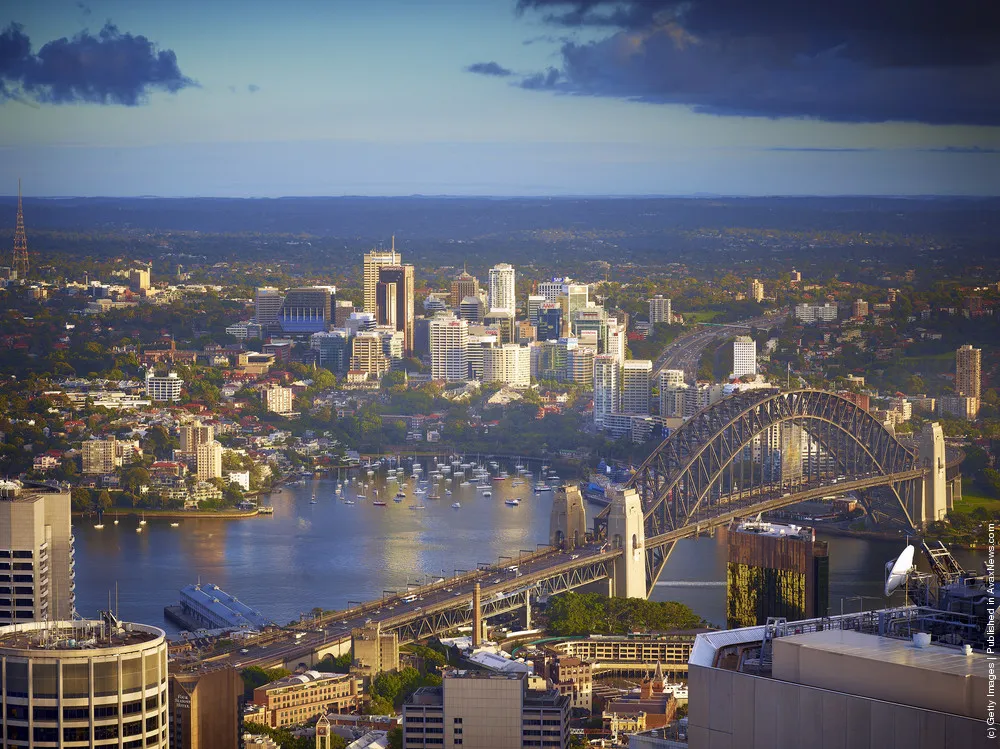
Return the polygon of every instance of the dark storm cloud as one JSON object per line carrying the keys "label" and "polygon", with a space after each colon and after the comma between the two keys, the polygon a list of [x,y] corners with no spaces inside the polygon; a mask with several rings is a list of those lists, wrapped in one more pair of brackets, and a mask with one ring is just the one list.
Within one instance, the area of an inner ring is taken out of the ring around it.
{"label": "dark storm cloud", "polygon": [[520,85],[571,94],[614,97],[656,103],[680,104],[711,114],[774,117],[803,117],[846,122],[912,121],[936,124],[1000,125],[1000,3],[977,0],[844,0],[814,3],[797,0],[639,0],[517,0],[518,12],[538,11],[548,23],[569,29],[589,28],[598,38],[589,42],[567,41],[562,46],[559,76],[541,73],[526,77]]}
{"label": "dark storm cloud", "polygon": [[247,89],[249,93],[255,93],[259,91],[260,90],[260,86],[256,84],[248,84]]}
{"label": "dark storm cloud", "polygon": [[85,30],[71,39],[61,38],[46,43],[36,54],[31,51],[31,42],[19,24],[11,24],[0,35],[0,99],[25,99],[54,104],[82,103],[116,104],[134,106],[144,103],[151,91],[157,89],[172,92],[198,85],[180,72],[174,51],[160,50],[145,37],[121,32],[109,22],[96,36]]}
{"label": "dark storm cloud", "polygon": [[494,61],[475,63],[466,67],[465,71],[482,75],[497,77],[507,77],[513,75],[512,71],[503,67]]}

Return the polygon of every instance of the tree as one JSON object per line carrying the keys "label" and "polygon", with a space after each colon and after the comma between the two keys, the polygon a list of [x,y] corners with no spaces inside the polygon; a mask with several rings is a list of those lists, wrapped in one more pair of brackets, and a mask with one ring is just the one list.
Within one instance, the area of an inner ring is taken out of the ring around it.
{"label": "tree", "polygon": [[92,508],[93,499],[90,490],[83,488],[73,488],[71,494],[71,504],[74,512],[86,512]]}

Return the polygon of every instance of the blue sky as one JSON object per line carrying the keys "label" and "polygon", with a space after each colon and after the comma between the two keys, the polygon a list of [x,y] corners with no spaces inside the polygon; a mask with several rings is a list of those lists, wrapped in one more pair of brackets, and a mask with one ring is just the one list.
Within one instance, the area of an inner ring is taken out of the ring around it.
{"label": "blue sky", "polygon": [[[714,34],[733,30],[714,19],[692,15],[664,22],[672,0],[606,6],[634,11],[628,18],[582,17],[569,1],[523,0],[520,14],[514,0],[298,0],[130,1],[8,0],[0,13],[0,28],[20,23],[19,39],[30,39],[30,55],[5,69],[0,51],[0,180],[11,186],[21,175],[28,195],[262,196],[368,194],[542,195],[560,194],[1000,194],[1000,115],[989,103],[995,59],[962,60],[961,79],[898,77],[910,62],[840,75],[861,57],[826,68],[810,67],[809,80],[789,78],[787,69],[757,69],[740,61],[732,47],[713,46]],[[107,21],[118,29],[107,38],[108,59],[133,71],[121,79],[115,70],[67,72],[40,50],[49,42],[66,38],[66,49],[84,48],[74,37],[86,30],[93,44]],[[816,79],[829,88],[819,101],[783,95],[810,87]],[[138,65],[168,49],[176,58],[142,73]],[[503,76],[474,74],[467,67],[491,62]],[[131,43],[140,34],[152,42],[152,57]],[[719,61],[753,70],[743,80]],[[737,29],[757,43],[759,29]],[[706,11],[726,2],[699,0]],[[658,6],[659,16],[642,15],[649,6]],[[937,95],[914,96],[937,85]]]}

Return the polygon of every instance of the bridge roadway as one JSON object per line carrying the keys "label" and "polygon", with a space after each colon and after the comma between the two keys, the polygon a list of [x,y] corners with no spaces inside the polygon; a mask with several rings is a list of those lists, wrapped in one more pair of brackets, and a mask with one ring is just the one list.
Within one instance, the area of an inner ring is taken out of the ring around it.
{"label": "bridge roadway", "polygon": [[[352,629],[379,622],[384,632],[396,632],[401,645],[471,624],[472,593],[475,582],[480,582],[484,619],[530,607],[529,598],[556,594],[613,577],[613,562],[623,551],[611,548],[603,538],[568,552],[547,548],[471,572],[342,611],[331,612],[275,633],[267,633],[245,647],[235,646],[229,651],[206,660],[228,662],[238,668],[254,665],[265,667],[295,667],[301,662],[311,664],[328,654],[337,655],[350,651]],[[791,494],[780,489],[710,506],[709,513],[692,519],[689,525],[644,539],[646,547],[664,546],[749,516],[836,493],[867,489],[893,482],[921,477],[921,469],[892,475],[865,477],[812,487],[805,486]],[[517,564],[517,572],[507,569]]]}

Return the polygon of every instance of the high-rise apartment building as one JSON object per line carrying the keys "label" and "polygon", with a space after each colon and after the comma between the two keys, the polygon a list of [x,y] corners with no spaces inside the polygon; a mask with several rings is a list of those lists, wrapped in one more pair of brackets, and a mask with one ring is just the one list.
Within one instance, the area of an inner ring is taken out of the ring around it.
{"label": "high-rise apartment building", "polygon": [[262,400],[266,411],[279,414],[287,414],[293,412],[293,392],[291,388],[275,385],[269,385],[261,391]]}
{"label": "high-rise apartment building", "polygon": [[593,348],[579,346],[567,352],[566,363],[566,381],[585,386],[592,385],[594,377],[594,362],[596,353]]}
{"label": "high-rise apartment building", "polygon": [[859,298],[852,303],[852,317],[856,319],[861,319],[867,317],[869,313],[869,305],[867,301]]}
{"label": "high-rise apartment building", "polygon": [[150,280],[151,270],[147,267],[133,269],[129,271],[129,284],[132,291],[138,292],[147,291],[150,287]]}
{"label": "high-rise apartment building", "polygon": [[802,274],[797,270],[793,268],[790,273],[790,283],[795,284],[801,282],[802,278]]}
{"label": "high-rise apartment building", "polygon": [[279,313],[284,299],[278,289],[273,287],[260,287],[256,289],[254,322],[266,328],[270,326],[277,326]]}
{"label": "high-rise apartment building", "polygon": [[749,288],[749,298],[753,301],[759,303],[763,301],[764,295],[764,284],[758,279],[755,278],[751,280]]}
{"label": "high-rise apartment building", "polygon": [[184,381],[174,372],[170,372],[165,376],[157,376],[151,368],[147,372],[145,380],[145,388],[147,396],[152,402],[178,402],[181,397],[181,391]]}
{"label": "high-rise apartment building", "polygon": [[196,473],[198,481],[207,481],[211,479],[222,477],[222,457],[223,449],[221,444],[213,440],[199,445],[196,449]]}
{"label": "high-rise apartment building", "polygon": [[665,418],[674,417],[682,417],[684,413],[685,393],[689,386],[685,383],[685,374],[683,370],[662,370],[659,374],[659,410],[660,416]]}
{"label": "high-rise apartment building", "polygon": [[981,396],[981,349],[973,348],[969,343],[959,348],[956,352],[956,368],[955,391],[957,395],[979,399]]}
{"label": "high-rise apartment building", "polygon": [[75,612],[75,587],[73,565],[74,546],[70,520],[71,502],[69,489],[61,490],[45,485],[23,484],[16,481],[0,481],[0,624],[15,624],[36,621],[72,618]]}
{"label": "high-rise apartment building", "polygon": [[204,425],[200,421],[196,420],[179,426],[180,448],[181,452],[190,455],[195,455],[199,445],[205,444],[214,440],[214,428],[210,425]]}
{"label": "high-rise apartment building", "polygon": [[381,333],[377,331],[364,331],[359,333],[352,339],[352,354],[350,364],[350,371],[364,372],[371,378],[379,378],[390,369],[390,360],[385,354],[384,346]]}
{"label": "high-rise apartment building", "polygon": [[727,578],[727,627],[733,628],[766,624],[768,617],[783,617],[790,621],[827,615],[829,587],[829,564],[827,543],[815,539],[814,529],[761,522],[745,522],[728,530],[726,538],[729,551]]}
{"label": "high-rise apartment building", "polygon": [[112,437],[105,440],[85,440],[81,445],[82,473],[101,475],[112,473],[116,467],[120,466],[121,462],[117,457],[116,439]]}
{"label": "high-rise apartment building", "polygon": [[756,342],[750,336],[737,336],[734,341],[733,346],[734,365],[733,374],[734,378],[738,378],[746,376],[754,376],[757,374],[756,363]]}
{"label": "high-rise apartment building", "polygon": [[622,379],[621,412],[627,414],[650,414],[650,397],[652,370],[652,362],[648,360],[629,360],[624,362],[622,369]]}
{"label": "high-rise apartment building", "polygon": [[353,312],[357,311],[354,306],[353,302],[349,300],[336,300],[334,308],[334,327],[338,329],[344,328],[347,320]]}
{"label": "high-rise apartment building", "polygon": [[468,360],[467,356],[468,322],[446,315],[438,315],[430,320],[429,327],[431,370],[432,379],[452,382],[466,380],[468,376]]}
{"label": "high-rise apartment building", "polygon": [[671,299],[667,298],[660,294],[656,294],[653,298],[649,299],[649,321],[651,325],[658,324],[672,324],[672,318]]}
{"label": "high-rise apartment building", "polygon": [[378,268],[378,280],[376,286],[376,320],[379,325],[391,325],[404,334],[404,350],[407,356],[412,352],[414,316],[414,265],[384,264]]}
{"label": "high-rise apartment building", "polygon": [[452,280],[449,301],[450,305],[453,309],[457,309],[467,297],[479,297],[479,286],[478,279],[465,271]]}
{"label": "high-rise apartment building", "polygon": [[621,323],[611,320],[608,325],[607,332],[607,340],[605,352],[615,357],[619,364],[623,364],[626,359],[627,341],[627,326]]}
{"label": "high-rise apartment building", "polygon": [[500,263],[489,270],[489,310],[500,309],[509,311],[512,315],[516,312],[515,291],[515,269],[509,263]]}
{"label": "high-rise apartment building", "polygon": [[391,251],[374,250],[364,254],[363,269],[364,276],[363,281],[364,311],[372,314],[376,314],[376,286],[379,280],[379,268],[384,265],[400,265],[402,261],[402,255],[394,250],[394,237]]}
{"label": "high-rise apartment building", "polygon": [[821,305],[814,305],[806,303],[797,304],[794,309],[794,314],[795,318],[804,323],[809,324],[819,322],[830,322],[835,321],[838,317],[838,305],[835,303],[827,302]]}
{"label": "high-rise apartment building", "polygon": [[[497,334],[489,332],[483,333],[474,333],[470,332],[467,338],[467,361],[469,373],[468,378],[484,381],[485,367],[486,351],[495,348],[499,345]],[[476,330],[484,330],[482,327]]]}
{"label": "high-rise apartment building", "polygon": [[162,629],[135,623],[122,623],[109,615],[105,621],[63,620],[0,627],[0,667],[5,675],[2,694],[4,747],[70,747],[167,749],[169,732],[167,643]]}
{"label": "high-rise apartment building", "polygon": [[516,388],[525,388],[530,387],[531,370],[530,363],[530,352],[528,348],[514,343],[483,349],[483,382],[497,382]]}
{"label": "high-rise apartment building", "polygon": [[603,428],[607,415],[620,410],[619,392],[620,364],[613,355],[597,355],[593,361],[593,414],[595,426],[599,429]]}
{"label": "high-rise apartment building", "polygon": [[458,748],[497,749],[521,749],[525,747],[547,747],[563,749],[569,745],[570,697],[547,688],[545,678],[523,673],[497,673],[467,670],[451,670],[444,673],[442,686],[419,688],[403,705],[403,749],[454,749]]}

